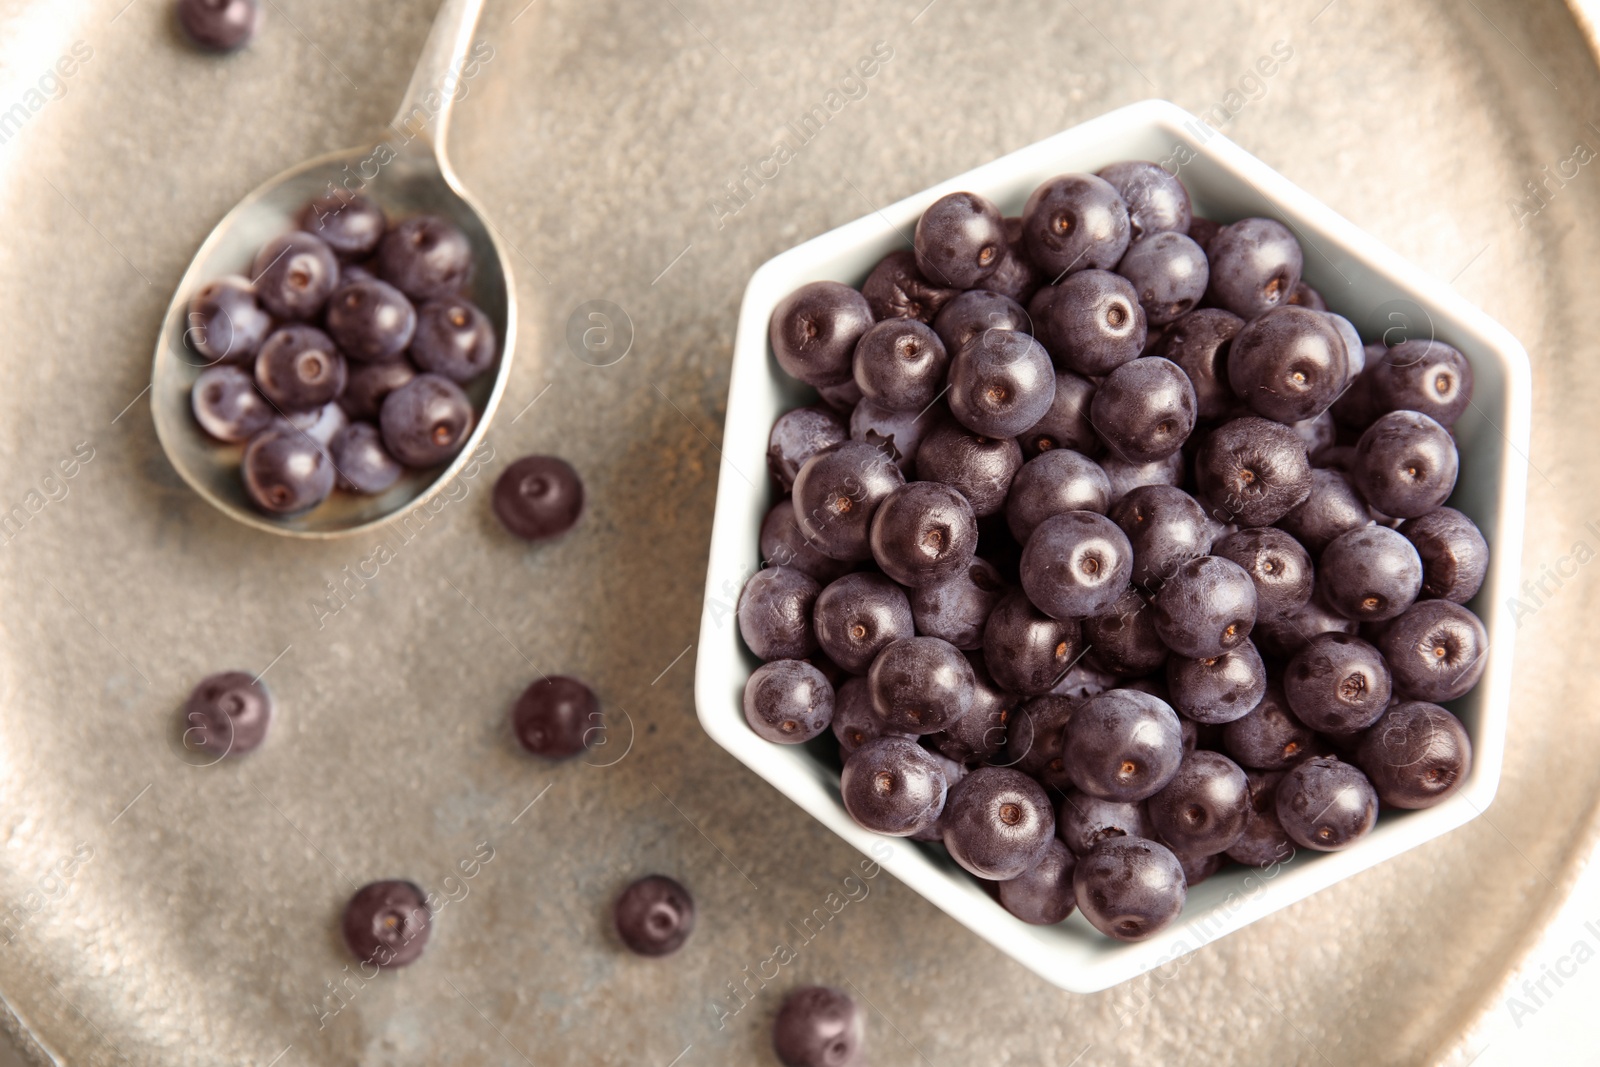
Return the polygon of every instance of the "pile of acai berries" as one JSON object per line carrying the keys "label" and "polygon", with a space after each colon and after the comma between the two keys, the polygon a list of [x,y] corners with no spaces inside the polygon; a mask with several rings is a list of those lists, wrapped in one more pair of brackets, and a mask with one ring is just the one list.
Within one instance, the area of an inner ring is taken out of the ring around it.
{"label": "pile of acai berries", "polygon": [[280,516],[304,512],[323,502],[335,488],[362,494],[380,494],[395,485],[405,470],[439,467],[461,451],[479,416],[462,386],[490,371],[499,360],[499,340],[489,316],[463,295],[475,267],[471,245],[462,231],[445,219],[420,214],[391,224],[377,204],[362,196],[332,193],[305,206],[298,229],[268,241],[252,263],[250,278],[229,275],[207,283],[191,299],[185,341],[206,363],[190,392],[194,418],[205,432],[223,444],[244,444],[240,472],[247,497],[262,511]]}
{"label": "pile of acai berries", "polygon": [[1044,182],[1015,219],[966,191],[939,198],[920,218],[912,249],[890,252],[860,287],[815,281],[786,296],[770,318],[770,345],[781,368],[820,393],[820,402],[782,414],[770,434],[769,467],[784,493],[760,529],[763,568],[745,584],[737,613],[743,641],[761,661],[744,688],[744,714],[761,737],[793,745],[831,731],[839,746],[843,805],[863,828],[941,844],[1022,921],[1056,924],[1077,908],[1103,934],[1126,941],[1151,937],[1180,914],[1188,889],[1227,862],[1270,868],[1300,849],[1342,850],[1372,830],[1380,808],[1424,808],[1451,796],[1469,773],[1472,749],[1464,725],[1440,704],[1463,697],[1483,674],[1488,635],[1467,607],[1486,575],[1488,546],[1473,521],[1448,505],[1460,464],[1451,426],[1470,404],[1473,370],[1459,350],[1429,337],[1368,344],[1302,280],[1303,251],[1292,231],[1271,218],[1221,224],[1194,216],[1182,182],[1154,163],[1128,162]]}

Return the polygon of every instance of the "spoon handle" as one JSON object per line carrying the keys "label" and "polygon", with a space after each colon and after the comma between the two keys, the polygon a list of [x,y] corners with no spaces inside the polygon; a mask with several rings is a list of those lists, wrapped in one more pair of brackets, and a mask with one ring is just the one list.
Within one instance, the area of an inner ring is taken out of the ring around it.
{"label": "spoon handle", "polygon": [[426,41],[396,117],[391,125],[393,129],[408,137],[407,148],[428,151],[443,162],[445,140],[454,103],[468,92],[468,83],[476,70],[476,62],[468,56],[473,31],[478,21],[484,0],[443,0]]}

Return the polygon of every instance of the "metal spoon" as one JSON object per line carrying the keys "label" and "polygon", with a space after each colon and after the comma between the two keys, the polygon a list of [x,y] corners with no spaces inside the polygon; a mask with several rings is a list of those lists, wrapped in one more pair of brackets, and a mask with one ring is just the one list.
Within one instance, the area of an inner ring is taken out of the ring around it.
{"label": "metal spoon", "polygon": [[[516,323],[515,293],[507,250],[452,169],[444,147],[454,101],[473,70],[469,46],[484,0],[443,0],[397,115],[379,143],[314,158],[283,172],[251,192],[222,219],[206,239],[178,287],[165,318],[153,361],[151,400],[158,438],[176,470],[202,497],[233,518],[254,528],[291,536],[327,538],[363,530],[421,507],[473,460],[508,381]],[[311,199],[342,188],[364,194],[383,207],[391,219],[430,213],[455,223],[471,241],[476,271],[467,295],[493,322],[502,348],[492,382],[485,376],[465,388],[478,413],[476,427],[454,460],[442,470],[406,473],[395,486],[376,497],[337,492],[316,508],[297,516],[272,516],[255,509],[244,492],[239,469],[242,446],[221,444],[207,436],[194,421],[190,398],[192,383],[210,363],[186,342],[189,299],[205,282],[229,274],[247,275],[255,252],[272,237],[298,228],[297,215]]]}

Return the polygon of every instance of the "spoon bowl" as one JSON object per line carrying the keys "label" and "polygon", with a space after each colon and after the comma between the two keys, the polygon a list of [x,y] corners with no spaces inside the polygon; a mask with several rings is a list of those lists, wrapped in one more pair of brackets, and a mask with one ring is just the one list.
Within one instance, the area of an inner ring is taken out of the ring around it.
{"label": "spoon bowl", "polygon": [[[463,61],[483,0],[446,0],[436,19],[401,109],[379,144],[343,150],[306,161],[275,176],[242,199],[208,235],[180,283],[165,316],[154,359],[150,398],[158,437],[173,467],[198,494],[232,518],[258,529],[288,536],[327,538],[359,532],[422,507],[473,460],[502,397],[510,372],[516,325],[515,290],[506,248],[450,167],[443,145],[457,86],[465,80]],[[392,222],[424,213],[438,216],[458,226],[471,245],[476,269],[464,295],[483,311],[495,328],[500,350],[494,370],[463,386],[477,414],[474,429],[450,463],[430,470],[408,471],[382,494],[366,495],[337,491],[317,507],[296,515],[271,515],[256,508],[246,495],[239,470],[244,444],[224,444],[205,434],[192,415],[190,393],[197,376],[214,364],[187,342],[189,302],[205,283],[229,274],[246,276],[258,249],[275,236],[298,229],[301,210],[314,198],[342,189],[361,193],[381,207]]]}

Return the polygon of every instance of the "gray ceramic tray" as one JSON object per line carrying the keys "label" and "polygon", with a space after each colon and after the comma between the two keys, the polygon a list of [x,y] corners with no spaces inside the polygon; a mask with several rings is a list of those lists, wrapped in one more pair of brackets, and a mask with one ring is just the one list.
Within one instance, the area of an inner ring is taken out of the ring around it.
{"label": "gray ceramic tray", "polygon": [[[8,305],[0,350],[0,731],[0,991],[34,1055],[75,1064],[764,1064],[768,1023],[786,986],[838,983],[870,1003],[874,1063],[1415,1063],[1447,1059],[1547,917],[1593,837],[1600,738],[1581,639],[1600,573],[1573,562],[1597,545],[1592,295],[1600,281],[1600,186],[1591,158],[1600,75],[1560,3],[1313,1],[1283,5],[939,0],[846,5],[491,0],[480,35],[494,47],[457,115],[451,149],[460,172],[513,243],[526,329],[486,462],[421,529],[294,544],[236,526],[190,493],[161,458],[142,391],[163,309],[194,248],[236,198],[290,162],[352,143],[389,118],[434,11],[426,0],[266,0],[266,29],[251,51],[222,61],[190,53],[170,29],[168,0],[0,0],[0,278]],[[690,680],[735,309],[752,268],[800,239],[1114,106],[1156,95],[1213,118],[1232,138],[1462,292],[1516,332],[1534,357],[1536,411],[1518,685],[1503,787],[1488,817],[1196,953],[1174,969],[1093,997],[1064,994],[1031,977],[884,875],[845,892],[859,856],[715,748],[695,723]],[[349,985],[334,923],[353,884],[385,875],[409,877],[448,897],[426,958],[403,972]],[[501,734],[505,705],[540,670],[590,678],[621,725],[590,765],[546,766],[517,757]],[[266,748],[236,765],[196,768],[176,742],[176,707],[198,675],[232,665],[266,672],[282,715]],[[533,450],[564,453],[586,474],[593,506],[577,536],[531,550],[504,537],[487,513],[486,489],[510,457]],[[698,894],[701,929],[669,962],[625,954],[605,927],[610,895],[649,870],[676,874]],[[831,893],[847,902],[743,1008],[730,996]],[[613,348],[584,350],[590,301],[605,301]],[[878,41],[893,55],[870,80],[851,73]],[[820,104],[828,120],[808,136],[793,125]],[[46,73],[81,40],[71,76]],[[494,859],[461,877],[487,841]]]}

